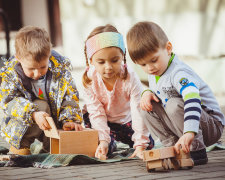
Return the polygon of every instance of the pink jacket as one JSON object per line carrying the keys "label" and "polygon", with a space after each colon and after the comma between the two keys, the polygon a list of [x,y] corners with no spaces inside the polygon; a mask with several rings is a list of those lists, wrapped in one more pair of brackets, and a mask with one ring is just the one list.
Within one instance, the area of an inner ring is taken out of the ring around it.
{"label": "pink jacket", "polygon": [[110,129],[107,124],[107,120],[108,121],[113,123],[124,124],[132,120],[132,128],[134,132],[132,139],[134,142],[134,148],[137,146],[147,146],[149,142],[149,133],[146,127],[143,122],[142,118],[140,114],[140,99],[142,91],[143,91],[141,82],[135,72],[128,68],[128,76],[126,80],[118,78],[114,86],[112,91],[107,90],[100,75],[97,72],[94,67],[91,67],[88,72],[88,76],[92,79],[92,84],[86,89],[84,89],[84,97],[87,110],[89,113],[89,118],[93,128],[99,131],[99,140],[104,140],[110,143],[111,139],[109,135],[110,133]]}

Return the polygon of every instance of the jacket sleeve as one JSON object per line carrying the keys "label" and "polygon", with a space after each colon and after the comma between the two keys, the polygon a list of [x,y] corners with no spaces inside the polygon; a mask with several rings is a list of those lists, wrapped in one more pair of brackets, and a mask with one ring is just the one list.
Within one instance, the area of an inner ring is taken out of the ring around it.
{"label": "jacket sleeve", "polygon": [[193,132],[198,133],[199,129],[200,118],[202,109],[201,106],[201,99],[199,90],[199,86],[200,84],[198,80],[192,76],[192,74],[187,72],[181,71],[176,72],[178,73],[173,73],[175,74],[173,80],[174,80],[173,84],[182,97],[184,101],[184,128],[183,133],[189,132]]}
{"label": "jacket sleeve", "polygon": [[140,111],[140,100],[143,89],[142,85],[137,75],[133,72],[132,74],[131,72],[130,83],[131,81],[130,88],[131,89],[130,96],[131,115],[132,117],[132,128],[134,131],[134,135],[133,133],[132,139],[134,142],[134,147],[135,149],[138,145],[139,146],[147,147],[149,142],[150,142],[149,137],[150,134],[143,120],[144,116],[143,118]]}
{"label": "jacket sleeve", "polygon": [[22,121],[23,125],[27,125],[29,126],[33,123],[32,114],[33,112],[38,110],[38,108],[36,105],[26,98],[24,94],[22,94],[20,90],[18,90],[13,81],[12,81],[5,77],[3,77],[2,80],[0,91],[0,105],[4,112],[8,120],[11,119],[16,119]]}
{"label": "jacket sleeve", "polygon": [[111,140],[109,133],[110,135],[110,129],[108,126],[107,122],[107,118],[103,104],[99,101],[91,87],[87,88],[85,88],[84,91],[85,105],[86,103],[87,110],[89,114],[89,118],[93,129],[98,130],[99,138],[100,141],[103,140],[108,142],[109,144]]}
{"label": "jacket sleeve", "polygon": [[62,121],[63,123],[68,122],[73,122],[81,124],[83,120],[82,115],[82,113],[79,106],[79,93],[77,89],[74,81],[72,77],[69,83],[66,90],[65,91],[65,95],[64,95],[62,103],[60,108],[59,121]]}

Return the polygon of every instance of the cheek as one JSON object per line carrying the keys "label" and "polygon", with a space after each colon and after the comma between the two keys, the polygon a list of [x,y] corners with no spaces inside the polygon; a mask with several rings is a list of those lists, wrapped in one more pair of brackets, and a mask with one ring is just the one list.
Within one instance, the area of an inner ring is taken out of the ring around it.
{"label": "cheek", "polygon": [[32,78],[33,74],[33,72],[31,71],[24,70],[25,75],[28,77]]}
{"label": "cheek", "polygon": [[47,67],[45,70],[44,68],[41,72],[42,75],[45,75],[47,73],[48,69]]}
{"label": "cheek", "polygon": [[141,66],[141,68],[142,68],[144,72],[148,74],[148,70],[147,66]]}

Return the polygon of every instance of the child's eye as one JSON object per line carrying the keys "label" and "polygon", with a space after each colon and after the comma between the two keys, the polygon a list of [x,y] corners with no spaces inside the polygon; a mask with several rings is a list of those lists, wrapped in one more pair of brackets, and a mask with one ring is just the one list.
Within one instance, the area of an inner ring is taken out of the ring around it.
{"label": "child's eye", "polygon": [[142,64],[140,65],[144,67],[146,65],[147,64]]}
{"label": "child's eye", "polygon": [[112,63],[114,63],[118,62],[118,59],[114,59],[116,60],[112,60]]}
{"label": "child's eye", "polygon": [[98,64],[104,64],[104,62],[103,61],[99,61]]}
{"label": "child's eye", "polygon": [[152,62],[153,63],[157,61],[159,59],[157,58],[155,59],[153,59]]}

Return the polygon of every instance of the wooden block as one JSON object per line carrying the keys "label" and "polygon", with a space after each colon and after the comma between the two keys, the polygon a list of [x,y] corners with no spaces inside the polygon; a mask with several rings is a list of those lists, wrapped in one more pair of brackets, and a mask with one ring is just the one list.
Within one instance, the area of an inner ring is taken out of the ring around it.
{"label": "wooden block", "polygon": [[146,167],[148,171],[150,171],[157,168],[162,168],[163,166],[163,162],[161,159],[159,160],[150,161],[146,162]]}
{"label": "wooden block", "polygon": [[175,157],[175,155],[174,148],[172,147],[167,147],[163,148],[157,149],[145,151],[143,153],[143,160],[146,161],[152,161],[162,159],[168,158]]}
{"label": "wooden block", "polygon": [[180,159],[178,160],[180,165],[180,167],[193,167],[194,165],[194,163],[192,159],[190,158],[188,159]]}
{"label": "wooden block", "polygon": [[48,122],[51,128],[52,129],[46,130],[44,130],[45,136],[54,138],[59,139],[59,136],[58,131],[55,124],[53,119],[50,117],[46,117],[46,119]]}
{"label": "wooden block", "polygon": [[184,153],[182,149],[180,149],[180,153],[178,154],[176,154],[176,159],[186,159],[190,158],[190,153]]}
{"label": "wooden block", "polygon": [[11,157],[11,155],[0,155],[0,161],[9,161]]}

